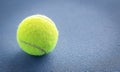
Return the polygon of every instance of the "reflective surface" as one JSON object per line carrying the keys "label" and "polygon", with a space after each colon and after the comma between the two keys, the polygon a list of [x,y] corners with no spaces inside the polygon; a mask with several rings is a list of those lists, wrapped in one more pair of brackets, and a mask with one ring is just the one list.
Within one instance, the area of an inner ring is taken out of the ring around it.
{"label": "reflective surface", "polygon": [[[62,0],[56,1],[58,0],[32,0],[34,1],[26,0],[12,0],[10,1],[4,0],[0,2],[0,55],[0,72],[120,72],[120,1],[118,0],[97,0],[99,1],[93,0],[65,0],[67,1]],[[23,52],[18,45],[16,39],[16,31],[19,24],[24,18],[34,14],[42,14],[46,15],[52,19],[56,24],[58,28],[59,32],[59,40],[56,47],[54,51],[47,55],[41,57],[37,57],[31,56]]]}

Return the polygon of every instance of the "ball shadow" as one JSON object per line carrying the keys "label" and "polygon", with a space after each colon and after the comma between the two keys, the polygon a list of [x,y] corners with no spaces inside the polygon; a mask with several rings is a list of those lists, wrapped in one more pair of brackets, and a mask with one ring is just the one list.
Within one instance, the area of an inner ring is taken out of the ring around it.
{"label": "ball shadow", "polygon": [[32,56],[25,53],[21,51],[19,53],[15,54],[13,58],[9,60],[8,64],[8,68],[7,72],[34,72],[41,71],[39,72],[44,71],[46,71],[46,67],[47,69],[47,70],[51,71],[49,70],[50,68],[48,67],[52,67],[52,63],[51,60],[52,62],[51,55],[50,54],[42,56]]}

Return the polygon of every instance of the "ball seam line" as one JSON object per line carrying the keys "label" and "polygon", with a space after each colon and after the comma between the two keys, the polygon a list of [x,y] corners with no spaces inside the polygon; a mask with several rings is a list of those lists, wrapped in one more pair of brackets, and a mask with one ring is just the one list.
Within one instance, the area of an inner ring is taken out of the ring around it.
{"label": "ball seam line", "polygon": [[45,55],[46,53],[46,51],[40,47],[36,45],[32,44],[22,40],[20,40],[21,42],[28,45],[38,49],[43,52],[44,52]]}

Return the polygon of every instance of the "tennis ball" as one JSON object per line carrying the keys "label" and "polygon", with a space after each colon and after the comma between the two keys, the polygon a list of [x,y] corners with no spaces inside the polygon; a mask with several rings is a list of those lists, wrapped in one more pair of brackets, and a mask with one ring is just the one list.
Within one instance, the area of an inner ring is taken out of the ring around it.
{"label": "tennis ball", "polygon": [[17,31],[17,41],[22,50],[27,53],[31,55],[37,56],[41,56],[42,55],[47,54],[52,51],[55,47],[57,43],[58,39],[58,30],[55,24],[51,19],[44,15],[33,15],[31,16],[30,16],[24,19],[19,25]]}

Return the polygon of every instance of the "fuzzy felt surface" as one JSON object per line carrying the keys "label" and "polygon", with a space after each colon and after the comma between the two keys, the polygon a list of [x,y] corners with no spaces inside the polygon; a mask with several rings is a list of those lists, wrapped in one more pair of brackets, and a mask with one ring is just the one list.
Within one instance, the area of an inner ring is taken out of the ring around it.
{"label": "fuzzy felt surface", "polygon": [[31,55],[41,56],[42,55],[46,54],[50,52],[55,48],[58,38],[58,31],[55,24],[51,19],[46,16],[42,15],[33,15],[31,16],[30,16],[24,19],[20,24],[17,31],[17,40],[19,45],[22,49],[22,50]]}

